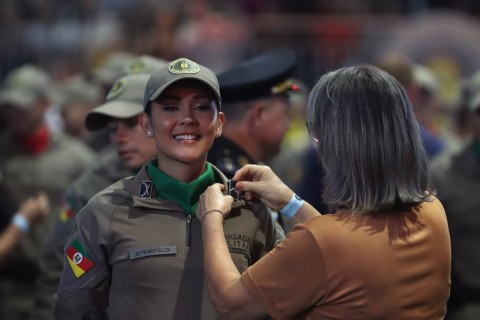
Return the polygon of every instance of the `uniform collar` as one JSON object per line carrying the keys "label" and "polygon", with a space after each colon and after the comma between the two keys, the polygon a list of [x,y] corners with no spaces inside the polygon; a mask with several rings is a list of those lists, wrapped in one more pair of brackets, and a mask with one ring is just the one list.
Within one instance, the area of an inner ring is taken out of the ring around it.
{"label": "uniform collar", "polygon": [[[159,199],[152,180],[149,176],[146,169],[147,164],[142,166],[139,172],[134,178],[133,184],[131,192],[134,207],[141,207],[149,209],[183,212],[185,212],[180,205],[173,201],[164,199]],[[216,177],[216,181],[225,185],[224,192],[226,193],[227,187],[226,189],[227,178],[218,168],[211,164],[210,164]]]}
{"label": "uniform collar", "polygon": [[206,170],[199,177],[192,181],[187,183],[177,180],[160,170],[157,165],[157,161],[153,160],[148,163],[146,167],[149,177],[153,180],[155,189],[159,197],[159,198],[174,201],[182,207],[188,215],[194,216],[197,208],[199,196],[205,191],[208,186],[216,182],[217,178],[210,164],[206,162]]}

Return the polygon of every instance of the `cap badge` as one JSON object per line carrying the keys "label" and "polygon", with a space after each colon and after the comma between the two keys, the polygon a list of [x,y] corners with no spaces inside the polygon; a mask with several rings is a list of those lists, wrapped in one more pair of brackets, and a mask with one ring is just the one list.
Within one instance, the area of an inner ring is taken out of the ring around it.
{"label": "cap badge", "polygon": [[188,59],[184,58],[180,58],[170,63],[168,68],[169,72],[173,73],[174,74],[191,74],[198,73],[200,69],[199,65],[192,61]]}
{"label": "cap badge", "polygon": [[141,73],[144,72],[145,68],[145,62],[139,59],[137,59],[131,63],[128,69],[128,73],[131,74]]}
{"label": "cap badge", "polygon": [[287,91],[298,91],[299,89],[290,79],[286,79],[288,80],[283,81],[275,86],[271,88],[271,93],[274,94],[279,94],[283,93]]}
{"label": "cap badge", "polygon": [[126,86],[126,82],[127,82],[125,78],[121,78],[116,81],[115,82],[112,86],[112,87],[108,93],[106,99],[108,101],[115,99],[117,97],[125,90]]}

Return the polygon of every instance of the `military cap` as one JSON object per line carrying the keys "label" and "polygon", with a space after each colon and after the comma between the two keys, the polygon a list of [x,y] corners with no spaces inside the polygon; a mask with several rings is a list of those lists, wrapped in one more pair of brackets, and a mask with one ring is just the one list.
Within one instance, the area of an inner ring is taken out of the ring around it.
{"label": "military cap", "polygon": [[157,69],[165,65],[167,61],[159,58],[148,55],[141,55],[133,60],[132,62],[126,65],[124,70],[125,74],[132,74],[145,73],[150,74]]}
{"label": "military cap", "polygon": [[218,79],[220,86],[221,95],[224,102],[233,102],[249,100],[266,97],[271,95],[287,93],[289,91],[295,91],[299,89],[290,79],[297,64],[297,57],[294,51],[286,47],[282,47],[267,52],[248,60],[242,62],[218,74]]}
{"label": "military cap", "polygon": [[195,62],[185,58],[179,58],[158,69],[152,73],[146,87],[143,104],[144,108],[146,109],[149,103],[158,98],[163,91],[171,85],[181,80],[191,79],[200,81],[209,87],[214,93],[220,108],[221,99],[218,81],[216,75],[208,68],[198,64]]}
{"label": "military cap", "polygon": [[88,130],[95,131],[105,127],[112,118],[117,119],[127,119],[139,114],[143,111],[143,106],[142,106],[145,88],[149,78],[149,74],[130,74],[122,77],[115,81],[106,97],[106,103],[91,110],[87,115],[85,124]]}
{"label": "military cap", "polygon": [[133,54],[126,52],[121,51],[113,53],[108,56],[102,61],[100,65],[93,70],[93,76],[95,80],[100,83],[105,83],[109,84],[114,82],[117,79],[124,75],[126,66],[130,64],[135,58]]}
{"label": "military cap", "polygon": [[102,98],[102,92],[99,86],[87,80],[85,76],[80,74],[77,74],[66,80],[56,85],[52,89],[52,100],[56,103],[63,107],[71,103],[77,102],[80,103],[91,103],[95,104],[99,102]]}
{"label": "military cap", "polygon": [[28,108],[34,105],[37,100],[44,97],[48,97],[50,94],[50,88],[51,78],[45,71],[31,64],[27,64],[12,71],[7,76],[4,85],[0,93],[0,105],[10,104],[22,108]]}

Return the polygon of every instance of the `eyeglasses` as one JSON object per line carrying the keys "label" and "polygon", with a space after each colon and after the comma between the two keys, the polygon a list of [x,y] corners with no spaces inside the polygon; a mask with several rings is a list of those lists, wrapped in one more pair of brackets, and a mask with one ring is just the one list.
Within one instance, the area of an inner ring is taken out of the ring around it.
{"label": "eyeglasses", "polygon": [[315,127],[315,122],[313,121],[308,121],[307,120],[306,125],[309,135],[314,142],[316,143],[320,142],[319,141],[318,137],[315,134],[315,130],[314,125]]}

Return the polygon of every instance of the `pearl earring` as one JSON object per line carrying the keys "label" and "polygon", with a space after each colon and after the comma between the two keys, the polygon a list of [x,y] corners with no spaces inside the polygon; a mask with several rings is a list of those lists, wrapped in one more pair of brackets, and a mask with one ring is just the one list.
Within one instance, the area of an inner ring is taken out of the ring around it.
{"label": "pearl earring", "polygon": [[153,135],[152,131],[147,131],[147,135],[148,137],[152,137]]}

